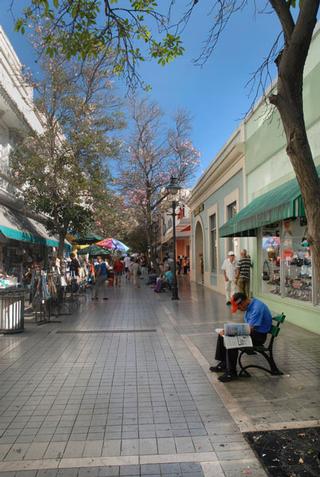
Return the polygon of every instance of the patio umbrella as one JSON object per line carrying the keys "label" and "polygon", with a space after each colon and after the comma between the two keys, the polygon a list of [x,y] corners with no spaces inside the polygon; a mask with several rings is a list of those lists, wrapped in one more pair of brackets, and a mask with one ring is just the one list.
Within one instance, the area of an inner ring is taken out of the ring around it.
{"label": "patio umbrella", "polygon": [[80,250],[78,252],[79,255],[84,255],[88,254],[91,256],[105,255],[109,255],[111,252],[111,250],[106,250],[108,249],[104,248],[94,245],[90,245],[90,246],[83,248]]}
{"label": "patio umbrella", "polygon": [[97,245],[100,247],[111,249],[111,250],[116,251],[127,252],[129,249],[129,247],[128,247],[120,241],[116,239],[112,238],[107,238],[101,241],[96,244]]}

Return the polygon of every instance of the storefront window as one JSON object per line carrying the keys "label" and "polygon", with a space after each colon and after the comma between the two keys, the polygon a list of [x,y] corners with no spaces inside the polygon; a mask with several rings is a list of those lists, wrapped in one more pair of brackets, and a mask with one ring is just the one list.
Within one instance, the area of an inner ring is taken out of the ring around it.
{"label": "storefront window", "polygon": [[306,227],[301,225],[298,219],[289,221],[283,221],[283,239],[281,249],[281,258],[283,265],[283,273],[284,279],[283,296],[289,297],[303,301],[312,301],[312,275],[311,254],[309,245],[306,239]]}
{"label": "storefront window", "polygon": [[312,263],[310,248],[306,238],[307,233],[306,226],[298,219],[293,220],[287,220],[269,227],[262,231],[262,293],[271,293],[278,296],[292,298],[300,301],[318,303],[317,298],[313,296]]}
{"label": "storefront window", "polygon": [[280,248],[281,244],[280,233],[280,224],[275,224],[275,225],[263,230],[262,237],[262,293],[271,293],[277,295],[281,295],[280,276]]}

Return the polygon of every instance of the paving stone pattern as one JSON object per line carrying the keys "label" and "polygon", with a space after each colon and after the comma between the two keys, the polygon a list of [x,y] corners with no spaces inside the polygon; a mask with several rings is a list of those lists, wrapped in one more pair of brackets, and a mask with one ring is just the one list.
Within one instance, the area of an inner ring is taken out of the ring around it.
{"label": "paving stone pattern", "polygon": [[0,477],[112,477],[125,477],[135,477],[139,476],[148,477],[203,477],[202,469],[200,464],[187,462],[185,463],[153,464],[124,466],[115,466],[87,468],[78,468],[54,470],[24,471],[0,473]]}
{"label": "paving stone pattern", "polygon": [[[108,289],[108,302],[92,302],[89,295],[76,315],[60,317],[62,322],[39,326],[27,321],[25,333],[0,337],[0,477],[10,476],[31,477],[133,475],[178,476],[223,475],[229,477],[240,475],[248,470],[255,477],[265,474],[201,365],[187,345],[184,336],[188,337],[206,360],[212,362],[215,337],[213,330],[230,316],[223,297],[201,287],[180,284],[181,301],[173,302],[169,294],[156,294],[146,285],[136,290],[129,284],[119,289]],[[279,364],[286,371],[290,366],[290,378],[272,378],[258,372],[252,379],[224,385],[228,391],[253,421],[280,422],[279,412],[283,411],[282,420],[319,417],[319,407],[316,398],[317,385],[310,385],[310,378],[319,380],[319,348],[314,336],[289,325],[279,338]],[[21,470],[18,464],[36,460],[57,462],[57,469]],[[130,456],[138,458],[139,465],[99,465],[99,458],[116,458],[120,460]],[[204,465],[191,455],[202,454],[220,468],[218,473],[204,473]],[[97,459],[96,466],[67,468],[66,459],[83,459]],[[1,472],[1,465],[11,464],[17,468],[11,472]],[[303,376],[297,376],[300,369],[304,369]]]}
{"label": "paving stone pattern", "polygon": [[[228,384],[228,390],[232,396],[245,413],[249,416],[252,423],[258,425],[262,423],[269,424],[300,421],[314,421],[320,419],[319,393],[320,383],[320,348],[318,335],[313,334],[285,322],[282,326],[280,334],[275,343],[274,354],[277,365],[284,374],[283,376],[271,376],[263,371],[256,369],[249,370],[252,378],[242,378]],[[211,332],[198,331],[195,335],[189,336],[192,341],[206,358],[209,363],[213,362],[212,341],[216,338],[211,328]],[[243,362],[259,364],[265,366],[263,358],[255,356],[245,358]],[[246,392],[250,385],[250,393]]]}
{"label": "paving stone pattern", "polygon": [[[108,455],[137,454],[140,445],[148,453],[153,453],[157,448],[157,440],[171,437],[171,452],[194,451],[192,437],[206,436],[209,415],[203,416],[197,407],[192,394],[194,384],[189,379],[189,386],[165,338],[150,334],[137,336],[129,335],[78,336],[73,337],[50,334],[28,353],[24,353],[2,373],[0,420],[1,432],[0,445],[13,445],[5,459],[41,458],[50,456],[79,457],[83,455],[104,455],[104,448],[108,446]],[[212,391],[205,377],[194,381],[200,392],[204,387],[210,402]],[[63,448],[64,441],[69,443]],[[202,418],[208,418],[206,423]]]}

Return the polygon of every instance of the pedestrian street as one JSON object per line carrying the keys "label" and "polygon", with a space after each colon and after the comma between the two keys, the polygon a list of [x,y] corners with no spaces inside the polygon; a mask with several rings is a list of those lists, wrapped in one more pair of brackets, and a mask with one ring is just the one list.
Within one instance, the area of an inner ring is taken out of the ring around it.
{"label": "pedestrian street", "polygon": [[[319,408],[316,394],[319,381],[319,347],[313,334],[304,331],[291,356],[282,340],[278,365],[296,372],[276,378],[258,372],[250,379],[221,384],[207,369],[213,358],[215,338],[214,329],[228,317],[223,297],[183,279],[180,283],[180,301],[172,301],[169,292],[157,294],[143,283],[139,289],[128,283],[117,289],[108,288],[108,301],[92,301],[90,291],[83,299],[79,312],[71,316],[59,316],[59,322],[37,326],[32,320],[26,321],[24,333],[0,336],[0,477],[165,476],[210,477],[249,475],[258,477],[266,475],[243,436],[242,432],[261,428],[261,423],[268,429],[291,420],[301,423],[319,420]],[[297,328],[287,324],[288,339],[296,343]],[[299,366],[304,368],[303,377],[297,387]],[[279,402],[276,413],[269,402]],[[307,398],[310,406],[304,406]],[[306,358],[301,362],[302,352]]]}

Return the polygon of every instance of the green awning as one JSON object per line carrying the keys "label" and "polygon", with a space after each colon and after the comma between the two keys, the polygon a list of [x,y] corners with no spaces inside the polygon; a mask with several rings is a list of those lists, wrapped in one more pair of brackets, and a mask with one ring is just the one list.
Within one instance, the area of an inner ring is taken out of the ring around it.
{"label": "green awning", "polygon": [[104,238],[99,235],[91,232],[92,233],[90,233],[83,235],[76,234],[75,237],[75,242],[80,245],[93,244],[103,239]]}
{"label": "green awning", "polygon": [[220,237],[233,237],[256,236],[257,229],[263,226],[271,224],[280,220],[298,217],[305,216],[301,193],[296,179],[293,179],[256,198],[240,211],[220,228]]}
{"label": "green awning", "polygon": [[[59,242],[57,238],[50,235],[45,226],[41,223],[3,205],[0,205],[0,233],[8,239],[43,245],[53,247],[59,247]],[[65,247],[67,250],[71,249],[71,245],[67,242],[65,242]]]}

